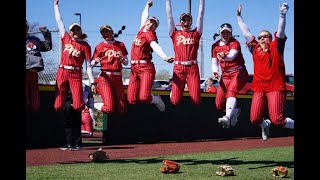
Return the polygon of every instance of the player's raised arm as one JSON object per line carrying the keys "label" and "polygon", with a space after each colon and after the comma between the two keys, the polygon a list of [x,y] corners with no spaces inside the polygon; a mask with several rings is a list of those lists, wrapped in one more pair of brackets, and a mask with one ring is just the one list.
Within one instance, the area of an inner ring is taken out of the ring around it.
{"label": "player's raised arm", "polygon": [[197,22],[197,30],[201,35],[203,31],[203,21],[204,17],[205,5],[205,0],[200,0],[199,7],[199,12]]}
{"label": "player's raised arm", "polygon": [[253,39],[254,38],[250,31],[250,30],[246,24],[245,23],[241,15],[242,7],[242,6],[240,3],[237,9],[237,19],[239,27],[246,40],[247,43],[250,43]]}
{"label": "player's raised arm", "polygon": [[59,2],[59,0],[54,0],[54,4],[55,18],[58,26],[59,32],[61,36],[62,37],[63,37],[66,31],[63,23],[59,8],[58,4]]}
{"label": "player's raised arm", "polygon": [[41,41],[41,46],[40,51],[43,52],[50,51],[52,48],[52,39],[51,32],[44,26],[40,26],[39,29],[42,34],[44,38],[44,41]]}
{"label": "player's raised arm", "polygon": [[284,4],[280,5],[279,10],[280,10],[280,14],[278,28],[276,35],[278,37],[283,39],[284,37],[285,39],[285,32],[286,18],[286,14],[289,8],[288,4],[286,3],[282,3]]}
{"label": "player's raised arm", "polygon": [[166,0],[166,13],[168,21],[169,33],[170,37],[175,29],[175,25],[174,20],[172,15],[172,11],[171,0]]}
{"label": "player's raised arm", "polygon": [[149,9],[153,4],[152,0],[148,0],[148,1],[142,13],[141,19],[141,23],[140,28],[145,25],[146,21],[148,20],[149,14]]}

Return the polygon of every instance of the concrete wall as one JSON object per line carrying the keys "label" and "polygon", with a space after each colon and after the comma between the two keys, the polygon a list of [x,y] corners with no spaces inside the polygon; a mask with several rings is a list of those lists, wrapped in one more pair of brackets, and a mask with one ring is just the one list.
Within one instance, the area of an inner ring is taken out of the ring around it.
{"label": "concrete wall", "polygon": [[[187,93],[184,94],[183,103],[175,108],[170,102],[168,91],[154,91],[154,94],[160,94],[166,106],[165,112],[160,112],[155,105],[141,104],[133,105],[129,105],[127,115],[123,117],[107,116],[107,129],[103,133],[103,140],[104,144],[150,143],[166,141],[190,141],[208,139],[225,139],[246,137],[261,138],[261,128],[251,124],[249,120],[249,114],[251,102],[251,95],[239,95],[238,102],[240,104],[242,111],[239,117],[240,120],[236,127],[225,129],[217,124],[217,118],[224,114],[218,114],[215,108],[215,94],[202,93],[202,104],[199,106],[193,106],[190,102],[190,98]],[[41,86],[41,111],[38,113],[27,113],[26,122],[27,120],[26,133],[26,148],[37,148],[58,147],[64,143],[64,135],[62,115],[53,109],[54,97],[54,86]],[[293,130],[274,127],[273,125],[270,130],[271,132],[271,137],[290,136],[294,135]],[[294,97],[288,97],[286,105],[286,112],[288,116],[294,119]]]}

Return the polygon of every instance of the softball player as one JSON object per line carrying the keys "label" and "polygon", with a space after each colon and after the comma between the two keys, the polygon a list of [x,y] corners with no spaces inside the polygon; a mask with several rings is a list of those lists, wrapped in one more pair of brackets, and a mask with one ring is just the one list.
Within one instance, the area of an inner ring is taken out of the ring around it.
{"label": "softball player", "polygon": [[93,125],[96,126],[97,124],[95,119],[93,110],[94,106],[94,100],[93,93],[89,85],[89,82],[85,80],[82,81],[83,89],[83,99],[85,103],[85,108],[82,112],[81,116],[82,120],[81,127],[81,133],[86,134],[87,134],[90,136],[92,136],[93,132]]}
{"label": "softball player", "polygon": [[76,110],[80,112],[84,109],[85,106],[83,101],[82,80],[82,67],[84,60],[88,61],[87,73],[91,84],[94,82],[92,71],[90,63],[91,55],[91,48],[89,44],[84,40],[88,35],[82,33],[81,25],[77,23],[72,23],[69,27],[69,33],[66,32],[60,13],[58,5],[59,0],[54,0],[54,6],[55,16],[61,38],[62,44],[62,52],[59,67],[57,73],[56,80],[57,88],[56,95],[56,99],[54,104],[55,110],[61,110],[65,103],[66,94],[69,86],[72,94],[73,102],[72,106]]}
{"label": "softball player", "polygon": [[[41,52],[51,51],[52,47],[52,41],[51,32],[44,26],[39,27],[39,29],[44,37],[44,41],[41,41],[38,37],[30,35],[29,34],[29,25],[27,21],[26,22],[26,111],[30,111],[35,112],[39,111],[40,107],[40,94],[38,84],[38,72],[43,70],[43,60],[41,56]],[[42,67],[37,67],[40,66]]]}
{"label": "softball player", "polygon": [[232,27],[229,23],[225,23],[220,26],[219,33],[221,39],[216,42],[212,45],[211,53],[212,57],[212,66],[213,76],[218,79],[219,69],[219,64],[222,71],[215,101],[217,110],[221,112],[225,111],[227,113],[222,117],[218,119],[218,123],[227,129],[231,126],[235,126],[238,121],[238,117],[240,113],[240,108],[236,108],[237,102],[237,93],[243,88],[247,81],[248,75],[241,49],[240,43],[236,39],[232,37]]}
{"label": "softball player", "polygon": [[101,68],[101,73],[99,74],[98,81],[99,82],[96,86],[100,86],[96,89],[100,92],[98,92],[101,96],[103,103],[95,103],[95,108],[105,113],[109,114],[113,113],[117,111],[118,114],[123,115],[126,113],[126,100],[122,80],[122,64],[127,66],[128,62],[128,58],[127,57],[128,53],[126,48],[123,42],[117,41],[113,38],[114,33],[112,27],[105,25],[100,28],[100,32],[104,40],[95,47],[94,53],[92,59],[91,65],[95,65],[100,62]]}
{"label": "softball player", "polygon": [[169,34],[172,40],[175,54],[175,58],[173,72],[173,77],[172,90],[170,95],[171,103],[175,105],[179,104],[182,98],[184,89],[186,83],[188,88],[192,104],[201,104],[200,87],[200,81],[199,68],[197,63],[197,57],[200,40],[203,30],[203,20],[205,5],[205,0],[200,0],[199,11],[197,22],[197,27],[191,31],[192,17],[190,13],[185,13],[181,14],[180,19],[181,30],[177,30],[175,26],[174,20],[172,14],[171,0],[166,0],[166,12],[168,20]]}
{"label": "softball player", "polygon": [[[252,99],[250,114],[250,120],[252,124],[261,126],[262,130],[262,139],[267,140],[270,135],[269,129],[271,125],[271,123],[277,126],[287,128],[294,129],[294,120],[285,116],[286,89],[285,80],[285,66],[283,56],[285,44],[287,38],[285,34],[286,14],[289,8],[288,3],[283,3],[279,8],[280,14],[277,32],[274,33],[274,40],[272,40],[272,35],[268,30],[263,30],[259,33],[258,40],[253,36],[241,16],[241,6],[240,4],[237,10],[237,18],[239,26],[246,40],[249,50],[252,54],[254,66],[254,72],[252,85],[252,89],[254,92]],[[268,107],[270,120],[268,119],[263,119],[263,115]]]}
{"label": "softball player", "polygon": [[154,17],[149,17],[149,9],[152,5],[152,0],[149,0],[146,5],[142,13],[140,29],[133,42],[131,52],[131,70],[129,83],[128,88],[127,97],[129,104],[135,104],[139,101],[143,103],[153,103],[157,106],[160,111],[165,111],[165,105],[159,95],[155,95],[151,94],[152,87],[155,77],[156,71],[154,65],[152,61],[152,52],[155,51],[161,58],[167,62],[172,63],[174,58],[167,56],[157,42],[157,38],[155,30],[159,25],[159,20]]}

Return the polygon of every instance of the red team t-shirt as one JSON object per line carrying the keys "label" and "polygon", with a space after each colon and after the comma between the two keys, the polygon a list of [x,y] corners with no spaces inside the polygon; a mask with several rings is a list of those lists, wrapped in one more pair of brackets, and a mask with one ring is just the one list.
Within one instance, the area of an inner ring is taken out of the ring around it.
{"label": "red team t-shirt", "polygon": [[216,42],[212,45],[211,54],[212,58],[218,58],[217,55],[217,53],[221,53],[222,52],[227,53],[232,49],[237,50],[238,52],[237,56],[231,61],[220,61],[220,64],[222,72],[227,69],[231,68],[235,68],[240,66],[244,66],[245,62],[243,56],[241,52],[241,48],[240,44],[235,38],[231,38],[228,44],[226,44],[222,46],[219,45],[220,41],[220,40]]}
{"label": "red team t-shirt", "polygon": [[201,34],[197,31],[197,27],[191,31],[187,32],[188,31],[179,30],[175,29],[172,34],[171,38],[173,43],[175,55],[175,60],[178,61],[184,61],[197,60],[198,51]]}
{"label": "red team t-shirt", "polygon": [[66,32],[61,40],[63,45],[62,50],[61,60],[60,64],[65,65],[80,67],[82,67],[84,60],[90,60],[91,56],[91,48],[89,44],[85,41],[76,41]]}
{"label": "red team t-shirt", "polygon": [[101,66],[101,70],[107,71],[111,71],[116,72],[114,71],[121,72],[122,68],[122,65],[120,59],[121,55],[124,56],[128,55],[127,49],[126,48],[123,42],[115,41],[115,42],[111,44],[105,43],[107,42],[102,42],[97,45],[94,51],[93,58],[91,59],[96,59],[97,57],[101,58],[100,64]]}
{"label": "red team t-shirt", "polygon": [[143,26],[138,33],[135,38],[132,44],[131,55],[131,60],[147,60],[151,61],[152,57],[152,53],[151,55],[152,49],[150,45],[150,44],[152,41],[156,41],[157,43],[157,37],[155,32],[153,31],[149,31],[143,32],[144,26]]}
{"label": "red team t-shirt", "polygon": [[271,42],[269,47],[267,51],[263,51],[263,50],[259,45],[255,39],[255,37],[252,42],[251,41],[248,45],[250,51],[253,55],[254,71],[254,75],[252,85],[252,90],[254,91],[271,92],[269,91],[285,90],[286,86],[285,85],[285,67],[284,62],[283,55],[285,44],[287,37],[283,39],[276,37],[276,33],[274,33],[275,39]]}

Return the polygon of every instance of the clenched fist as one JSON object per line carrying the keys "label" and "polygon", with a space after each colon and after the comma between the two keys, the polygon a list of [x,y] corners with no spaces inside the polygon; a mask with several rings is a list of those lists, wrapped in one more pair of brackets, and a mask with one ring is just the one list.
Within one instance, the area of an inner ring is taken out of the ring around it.
{"label": "clenched fist", "polygon": [[283,15],[285,15],[287,12],[289,8],[288,4],[286,3],[281,4],[283,5],[279,5],[280,14]]}

